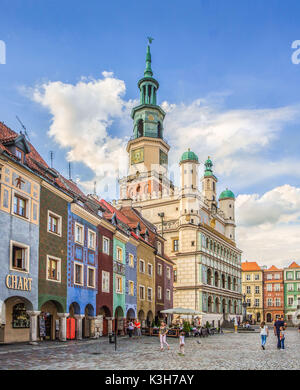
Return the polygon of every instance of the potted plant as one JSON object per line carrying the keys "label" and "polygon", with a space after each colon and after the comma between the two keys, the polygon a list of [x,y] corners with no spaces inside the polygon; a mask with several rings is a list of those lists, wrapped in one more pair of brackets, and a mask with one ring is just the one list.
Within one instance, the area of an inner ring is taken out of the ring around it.
{"label": "potted plant", "polygon": [[183,331],[185,332],[185,336],[188,337],[189,337],[191,329],[189,322],[185,321],[184,320],[183,327]]}

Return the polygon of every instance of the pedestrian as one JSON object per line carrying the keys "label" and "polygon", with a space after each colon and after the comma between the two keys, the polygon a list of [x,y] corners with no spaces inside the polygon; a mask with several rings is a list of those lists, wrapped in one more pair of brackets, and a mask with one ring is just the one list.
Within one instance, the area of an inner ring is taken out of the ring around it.
{"label": "pedestrian", "polygon": [[164,349],[164,345],[166,345],[169,351],[170,348],[166,340],[167,332],[168,334],[168,329],[164,321],[163,320],[159,329],[160,346],[160,350],[163,351]]}
{"label": "pedestrian", "polygon": [[235,317],[234,320],[234,325],[235,333],[237,333],[238,328],[238,324],[237,317]]}
{"label": "pedestrian", "polygon": [[260,324],[261,346],[264,351],[265,349],[266,340],[269,334],[268,326],[266,325],[264,321]]}
{"label": "pedestrian", "polygon": [[130,320],[128,326],[128,330],[129,338],[131,338],[134,330],[134,325],[132,321],[133,320]]}
{"label": "pedestrian", "polygon": [[283,317],[279,317],[274,323],[274,334],[277,338],[277,348],[278,350],[281,349],[280,331],[280,328],[285,326],[286,324],[284,322]]}
{"label": "pedestrian", "polygon": [[141,338],[142,334],[141,333],[141,324],[138,319],[136,319],[134,325],[136,330],[136,334],[138,338]]}
{"label": "pedestrian", "polygon": [[184,356],[185,354],[184,345],[185,347],[185,332],[181,331],[183,332],[180,332],[179,341],[179,351],[180,349],[179,355]]}
{"label": "pedestrian", "polygon": [[285,339],[285,328],[286,327],[282,326],[280,328],[280,341],[281,349],[285,349],[284,343]]}

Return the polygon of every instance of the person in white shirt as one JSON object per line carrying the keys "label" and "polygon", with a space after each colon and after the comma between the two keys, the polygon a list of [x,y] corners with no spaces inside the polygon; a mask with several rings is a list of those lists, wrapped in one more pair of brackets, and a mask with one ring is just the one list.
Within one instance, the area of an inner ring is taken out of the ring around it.
{"label": "person in white shirt", "polygon": [[184,348],[185,344],[185,332],[181,331],[183,332],[180,332],[179,337],[179,348],[180,350],[179,355],[184,356],[185,354]]}
{"label": "person in white shirt", "polygon": [[269,334],[268,326],[266,326],[265,322],[262,322],[260,326],[261,343],[261,346],[263,350],[265,350],[265,346],[267,337]]}

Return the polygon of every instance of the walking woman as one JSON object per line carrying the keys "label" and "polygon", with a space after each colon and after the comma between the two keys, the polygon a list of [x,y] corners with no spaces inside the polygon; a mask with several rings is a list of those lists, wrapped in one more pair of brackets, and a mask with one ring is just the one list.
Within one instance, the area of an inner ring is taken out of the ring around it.
{"label": "walking woman", "polygon": [[269,334],[268,326],[266,326],[264,320],[262,323],[261,321],[260,328],[261,342],[261,346],[263,350],[265,350],[265,346],[267,337]]}
{"label": "walking woman", "polygon": [[162,321],[159,329],[160,347],[161,347],[160,350],[163,351],[164,349],[164,345],[166,345],[169,351],[170,348],[166,340],[166,336],[168,331],[168,329],[165,322]]}

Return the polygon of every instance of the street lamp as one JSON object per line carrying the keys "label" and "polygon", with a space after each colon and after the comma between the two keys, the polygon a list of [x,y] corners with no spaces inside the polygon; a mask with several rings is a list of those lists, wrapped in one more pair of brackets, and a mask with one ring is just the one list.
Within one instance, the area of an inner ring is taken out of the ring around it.
{"label": "street lamp", "polygon": [[247,318],[246,309],[248,305],[245,299],[246,298],[246,294],[243,294],[243,300],[242,304],[243,310],[243,322],[246,322]]}

